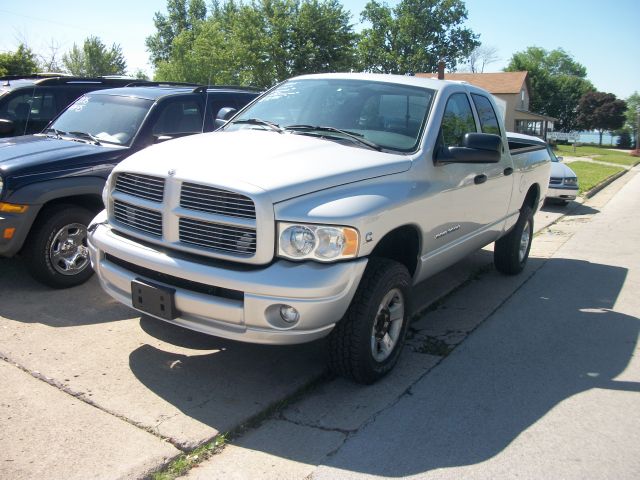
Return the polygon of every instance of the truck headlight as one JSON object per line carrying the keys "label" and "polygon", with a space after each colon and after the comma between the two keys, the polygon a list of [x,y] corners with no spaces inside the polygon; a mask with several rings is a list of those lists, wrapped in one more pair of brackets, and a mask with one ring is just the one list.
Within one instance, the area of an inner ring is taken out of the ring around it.
{"label": "truck headlight", "polygon": [[564,180],[564,185],[575,186],[577,185],[577,178],[575,177],[566,177]]}
{"label": "truck headlight", "polygon": [[1,198],[3,190],[4,185],[2,176],[0,176],[0,198]]}
{"label": "truck headlight", "polygon": [[290,259],[299,260],[308,259],[325,262],[355,257],[358,251],[359,235],[357,230],[349,227],[303,224],[278,223],[278,256]]}

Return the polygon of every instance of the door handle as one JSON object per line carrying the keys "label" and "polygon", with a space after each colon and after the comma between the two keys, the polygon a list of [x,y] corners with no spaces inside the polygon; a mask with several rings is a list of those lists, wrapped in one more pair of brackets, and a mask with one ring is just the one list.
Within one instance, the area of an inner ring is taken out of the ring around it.
{"label": "door handle", "polygon": [[477,175],[474,179],[474,183],[476,184],[480,184],[484,183],[487,179],[487,176],[484,174],[480,174],[482,175]]}
{"label": "door handle", "polygon": [[507,168],[505,168],[503,172],[504,174],[504,176],[508,176],[512,174],[513,172],[513,168],[509,167]]}

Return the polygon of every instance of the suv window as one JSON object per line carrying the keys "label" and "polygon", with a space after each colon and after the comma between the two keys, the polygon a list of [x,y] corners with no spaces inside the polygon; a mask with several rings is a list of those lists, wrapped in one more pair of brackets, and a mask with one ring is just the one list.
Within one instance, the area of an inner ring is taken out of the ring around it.
{"label": "suv window", "polygon": [[180,100],[172,100],[165,103],[152,129],[153,136],[158,136],[167,134],[171,135],[187,133],[198,133],[202,131],[203,125],[203,115],[199,104],[196,100],[190,99],[184,99]]}
{"label": "suv window", "polygon": [[146,99],[113,95],[93,95],[89,94],[82,97],[73,104],[53,123],[51,127],[62,132],[72,133],[77,132],[84,132],[92,135],[102,142],[129,146],[153,102]]}
{"label": "suv window", "polygon": [[472,94],[472,98],[479,116],[482,132],[499,135],[501,134],[498,121],[494,110],[489,99],[484,96],[476,94]]}
{"label": "suv window", "polygon": [[20,92],[10,97],[4,102],[0,108],[0,118],[8,119],[14,121],[14,129],[15,135],[22,135],[26,133],[31,133],[40,132],[47,124],[56,113],[56,103],[53,94],[47,91],[39,90],[28,89]]}
{"label": "suv window", "polygon": [[466,94],[462,93],[457,93],[450,96],[447,102],[441,128],[441,132],[442,148],[462,146],[464,137],[466,133],[470,133],[477,132],[477,128],[469,100]]}

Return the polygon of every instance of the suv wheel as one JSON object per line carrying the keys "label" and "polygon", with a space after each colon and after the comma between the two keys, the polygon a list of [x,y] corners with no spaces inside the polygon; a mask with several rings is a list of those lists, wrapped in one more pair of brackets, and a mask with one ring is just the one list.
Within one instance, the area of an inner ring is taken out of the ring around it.
{"label": "suv wheel", "polygon": [[58,205],[44,210],[29,236],[23,252],[28,270],[35,279],[54,288],[67,288],[84,283],[93,273],[90,263],[87,241],[87,226],[95,214],[84,208],[71,205]]}

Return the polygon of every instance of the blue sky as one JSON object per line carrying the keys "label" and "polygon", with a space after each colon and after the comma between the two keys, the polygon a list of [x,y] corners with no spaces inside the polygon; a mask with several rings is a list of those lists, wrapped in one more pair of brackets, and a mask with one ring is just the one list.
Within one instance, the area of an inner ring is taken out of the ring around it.
{"label": "blue sky", "polygon": [[[469,17],[466,23],[480,37],[482,44],[497,48],[500,60],[487,66],[484,72],[499,71],[507,64],[513,53],[535,45],[549,50],[561,47],[587,68],[588,77],[599,90],[616,94],[620,98],[626,98],[635,91],[640,91],[640,3],[636,0],[614,0],[609,3],[592,0],[547,0],[523,1],[466,0]],[[145,38],[154,32],[153,17],[155,11],[165,11],[166,0],[112,0],[105,2],[70,0],[58,4],[42,0],[33,0],[20,2],[0,0],[0,51],[13,51],[22,40],[37,52],[47,52],[51,43],[59,48],[60,55],[71,48],[74,42],[79,44],[89,35],[98,35],[106,45],[121,44],[130,72],[139,68],[151,72],[144,44]],[[343,5],[353,13],[353,22],[358,30],[359,16],[367,0],[342,0]],[[396,5],[398,0],[390,0],[389,5]]]}

